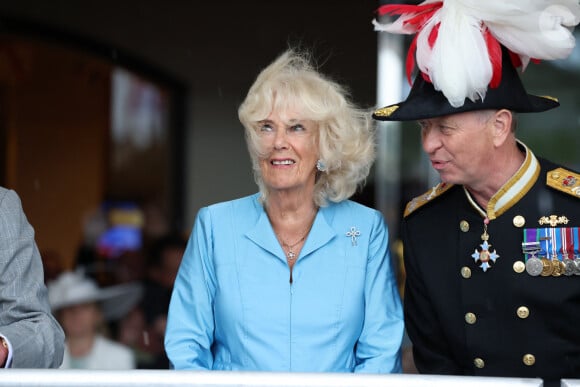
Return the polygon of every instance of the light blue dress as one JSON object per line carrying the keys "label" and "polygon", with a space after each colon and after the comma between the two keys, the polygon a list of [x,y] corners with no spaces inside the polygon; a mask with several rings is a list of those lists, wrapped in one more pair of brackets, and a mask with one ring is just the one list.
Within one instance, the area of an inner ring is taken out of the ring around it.
{"label": "light blue dress", "polygon": [[293,270],[291,284],[289,267],[266,213],[255,195],[206,207],[199,211],[175,284],[169,309],[165,346],[172,368],[183,369],[300,372],[353,372],[384,373],[401,372],[400,348],[404,329],[401,303],[388,249],[388,232],[382,215],[377,211],[351,201],[346,201],[320,208]]}

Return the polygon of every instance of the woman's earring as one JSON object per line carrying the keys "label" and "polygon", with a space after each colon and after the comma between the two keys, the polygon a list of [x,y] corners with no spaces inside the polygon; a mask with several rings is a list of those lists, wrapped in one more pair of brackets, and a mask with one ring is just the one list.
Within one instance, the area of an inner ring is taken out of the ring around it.
{"label": "woman's earring", "polygon": [[325,163],[320,159],[318,159],[316,163],[316,167],[318,171],[322,172],[326,172],[327,171],[327,167]]}

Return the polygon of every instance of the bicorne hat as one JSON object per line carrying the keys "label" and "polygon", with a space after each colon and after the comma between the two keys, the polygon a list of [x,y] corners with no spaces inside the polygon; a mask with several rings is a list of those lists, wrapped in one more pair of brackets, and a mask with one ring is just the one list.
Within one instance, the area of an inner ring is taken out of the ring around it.
{"label": "bicorne hat", "polygon": [[475,0],[427,0],[418,5],[384,5],[378,9],[379,15],[400,15],[393,23],[383,24],[374,21],[375,30],[403,34],[416,34],[408,53],[406,65],[409,81],[416,61],[419,69],[407,98],[403,101],[377,109],[373,115],[374,119],[384,121],[403,121],[423,119],[476,110],[495,109],[507,109],[521,113],[545,111],[559,106],[557,99],[549,96],[538,96],[527,93],[518,74],[519,66],[524,70],[530,60],[566,58],[571,52],[575,43],[571,30],[580,20],[580,6],[576,0],[561,0],[541,2],[541,6],[528,0],[487,0],[483,2]]}

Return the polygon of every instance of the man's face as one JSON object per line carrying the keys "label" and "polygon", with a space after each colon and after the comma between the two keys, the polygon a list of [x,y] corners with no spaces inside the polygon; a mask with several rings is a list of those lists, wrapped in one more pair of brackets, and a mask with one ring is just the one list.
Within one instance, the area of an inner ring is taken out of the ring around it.
{"label": "man's face", "polygon": [[423,149],[429,157],[432,166],[440,175],[442,181],[447,183],[473,186],[484,181],[491,172],[488,167],[493,148],[493,134],[492,125],[495,111],[486,110],[461,113],[429,119],[419,121]]}

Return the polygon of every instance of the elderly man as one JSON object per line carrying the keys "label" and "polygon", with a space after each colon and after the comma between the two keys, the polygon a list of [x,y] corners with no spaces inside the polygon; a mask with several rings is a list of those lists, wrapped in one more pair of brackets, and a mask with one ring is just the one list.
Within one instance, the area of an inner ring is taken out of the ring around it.
{"label": "elderly man", "polygon": [[[389,32],[418,33],[416,43],[418,64],[420,71],[405,101],[376,110],[373,117],[378,120],[395,121],[417,120],[420,126],[423,148],[442,182],[410,202],[405,209],[402,232],[406,273],[405,318],[417,369],[422,373],[514,377],[540,377],[548,385],[558,386],[560,378],[580,378],[580,331],[576,328],[580,315],[580,265],[578,228],[580,221],[580,175],[535,155],[528,147],[516,138],[516,113],[540,112],[560,106],[555,99],[526,93],[516,70],[520,62],[535,56],[530,50],[538,48],[545,49],[545,59],[567,56],[575,43],[566,27],[577,24],[580,13],[578,2],[559,2],[562,20],[552,27],[564,43],[545,41],[537,33],[534,47],[519,46],[505,36],[487,8],[492,2],[470,3],[480,10],[458,5],[467,2],[454,0],[402,7],[392,5],[381,7],[380,13],[402,15],[395,22],[378,28]],[[504,15],[503,21],[517,23],[542,13],[527,9],[533,5],[515,0],[511,15]],[[518,28],[524,34],[533,32]],[[473,19],[477,23],[461,23]],[[478,61],[488,61],[478,67]]]}

